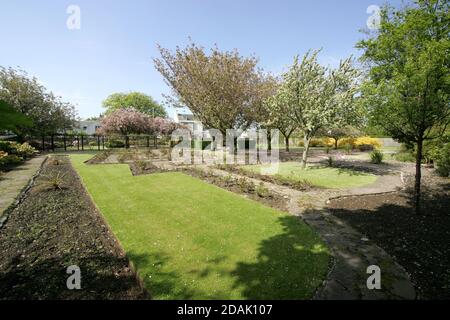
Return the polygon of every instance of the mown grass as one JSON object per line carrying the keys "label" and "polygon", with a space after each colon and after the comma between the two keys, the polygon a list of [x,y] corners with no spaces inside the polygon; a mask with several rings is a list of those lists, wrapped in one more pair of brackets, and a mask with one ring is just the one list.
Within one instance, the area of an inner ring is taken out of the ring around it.
{"label": "mown grass", "polygon": [[[281,162],[276,174],[283,178],[290,179],[294,181],[306,180],[315,186],[326,188],[333,188],[337,189],[361,187],[375,182],[377,178],[375,175],[367,173],[355,171],[348,169],[330,167],[320,166],[308,166],[307,169],[302,169],[299,162]],[[241,167],[245,170],[257,173],[261,173],[261,169],[266,165],[249,165]]]}
{"label": "mown grass", "polygon": [[309,299],[327,274],[330,256],[328,249],[316,234],[298,218],[270,208],[181,173],[162,173],[132,177],[128,165],[87,165],[83,163],[90,155],[74,154],[70,158],[92,197],[138,270],[153,298],[158,299]]}

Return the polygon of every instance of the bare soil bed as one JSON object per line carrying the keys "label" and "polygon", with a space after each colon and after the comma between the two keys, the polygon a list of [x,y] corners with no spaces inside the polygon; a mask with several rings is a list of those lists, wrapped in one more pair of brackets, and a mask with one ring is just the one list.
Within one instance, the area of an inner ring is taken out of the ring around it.
{"label": "bare soil bed", "polygon": [[[140,299],[148,297],[138,283],[135,273],[130,269],[128,260],[123,253],[114,237],[91,201],[68,159],[63,156],[55,160],[47,161],[40,176],[36,180],[35,184],[27,193],[23,201],[12,212],[8,220],[0,232],[0,299]],[[69,274],[66,273],[67,267],[75,264],[81,268],[81,290],[68,290],[66,284]]]}
{"label": "bare soil bed", "polygon": [[392,256],[410,273],[417,292],[419,299],[450,299],[450,180],[427,174],[423,181],[423,202],[422,215],[415,215],[412,205],[412,189],[408,187],[405,191],[387,194],[343,198],[331,201],[329,208],[331,212],[351,225],[388,252]]}

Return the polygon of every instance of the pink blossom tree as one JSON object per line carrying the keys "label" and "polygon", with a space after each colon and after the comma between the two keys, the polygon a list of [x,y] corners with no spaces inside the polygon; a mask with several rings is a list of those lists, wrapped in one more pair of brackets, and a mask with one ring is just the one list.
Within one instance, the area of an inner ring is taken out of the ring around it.
{"label": "pink blossom tree", "polygon": [[132,108],[125,108],[116,110],[103,118],[101,123],[101,127],[98,131],[99,134],[119,134],[125,136],[126,142],[126,148],[130,147],[129,146],[129,134],[139,134],[148,133],[152,130],[151,125],[152,119],[147,115]]}
{"label": "pink blossom tree", "polygon": [[127,149],[129,146],[129,134],[147,134],[155,136],[155,144],[157,135],[170,135],[175,129],[183,127],[169,119],[158,117],[153,118],[148,115],[138,111],[133,108],[125,108],[123,109],[117,109],[102,119],[101,127],[96,133],[104,135],[113,134],[117,134],[125,136],[126,144]]}

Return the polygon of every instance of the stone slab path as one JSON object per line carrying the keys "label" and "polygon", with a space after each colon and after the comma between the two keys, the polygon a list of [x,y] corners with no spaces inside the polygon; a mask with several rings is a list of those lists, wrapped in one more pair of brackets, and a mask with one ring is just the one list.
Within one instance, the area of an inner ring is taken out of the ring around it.
{"label": "stone slab path", "polygon": [[30,180],[35,174],[38,170],[45,159],[47,157],[42,155],[33,158],[27,161],[13,170],[7,172],[0,176],[0,227],[4,218],[3,216],[5,212],[15,201],[21,192],[27,185]]}

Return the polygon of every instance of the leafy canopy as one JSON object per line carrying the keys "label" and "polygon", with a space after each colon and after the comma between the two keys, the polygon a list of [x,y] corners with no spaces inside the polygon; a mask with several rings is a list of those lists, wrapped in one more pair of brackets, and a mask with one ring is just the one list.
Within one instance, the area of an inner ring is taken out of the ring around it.
{"label": "leafy canopy", "polygon": [[107,109],[106,113],[110,113],[116,110],[126,108],[133,108],[141,112],[149,115],[153,117],[166,117],[167,114],[164,108],[159,104],[150,96],[143,93],[137,92],[132,92],[128,93],[113,93],[103,101],[103,107]]}
{"label": "leafy canopy", "polygon": [[167,97],[170,103],[177,107],[188,107],[192,112],[205,126],[219,130],[224,134],[227,129],[235,129],[246,130],[255,120],[255,116],[265,100],[269,95],[270,87],[266,80],[266,75],[257,66],[258,60],[254,57],[243,57],[236,51],[221,51],[216,47],[212,48],[208,55],[202,47],[191,43],[185,48],[177,47],[174,53],[158,45],[161,58],[154,59],[155,67],[162,75],[167,83],[172,89],[173,93],[172,97]]}

